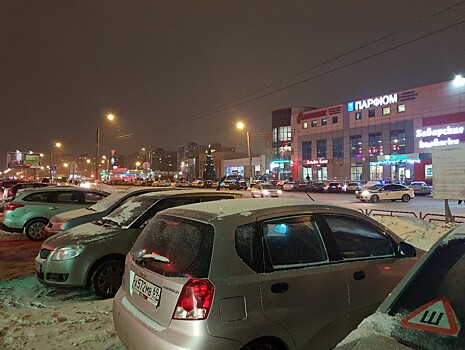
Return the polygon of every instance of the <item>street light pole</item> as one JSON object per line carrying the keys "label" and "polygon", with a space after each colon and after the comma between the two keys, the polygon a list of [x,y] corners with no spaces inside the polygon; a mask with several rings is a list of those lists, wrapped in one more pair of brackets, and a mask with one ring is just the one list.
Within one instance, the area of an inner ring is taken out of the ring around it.
{"label": "street light pole", "polygon": [[247,143],[248,155],[250,174],[250,182],[252,182],[254,174],[253,174],[254,172],[252,168],[252,159],[251,155],[250,138],[250,133],[248,129],[247,129],[246,133]]}
{"label": "street light pole", "polygon": [[95,180],[99,181],[98,180],[99,178],[99,158],[100,140],[100,132],[98,127],[97,126],[96,137],[96,149],[95,168]]}

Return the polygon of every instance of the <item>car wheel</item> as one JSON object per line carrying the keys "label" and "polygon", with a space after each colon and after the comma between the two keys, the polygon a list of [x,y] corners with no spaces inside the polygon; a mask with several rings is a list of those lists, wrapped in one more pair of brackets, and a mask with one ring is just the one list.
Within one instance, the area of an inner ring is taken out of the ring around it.
{"label": "car wheel", "polygon": [[98,296],[104,299],[114,297],[120,286],[121,286],[124,269],[124,262],[121,260],[107,260],[101,263],[93,273],[91,279],[91,290]]}
{"label": "car wheel", "polygon": [[241,350],[278,350],[283,349],[283,346],[275,345],[269,343],[265,341],[257,340],[259,341],[255,341],[244,346]]}
{"label": "car wheel", "polygon": [[409,195],[405,194],[402,196],[402,200],[403,202],[407,202],[411,199]]}
{"label": "car wheel", "polygon": [[379,202],[379,196],[377,195],[373,195],[370,200],[371,200],[371,202],[375,203]]}
{"label": "car wheel", "polygon": [[33,241],[40,241],[45,239],[45,235],[43,231],[48,222],[46,219],[42,219],[38,218],[39,219],[34,219],[28,222],[25,227],[24,231],[27,238]]}

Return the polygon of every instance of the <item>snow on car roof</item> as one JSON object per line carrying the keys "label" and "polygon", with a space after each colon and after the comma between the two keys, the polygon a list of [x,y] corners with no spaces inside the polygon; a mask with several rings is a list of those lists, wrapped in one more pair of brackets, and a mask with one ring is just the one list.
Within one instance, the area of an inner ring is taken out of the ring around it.
{"label": "snow on car roof", "polygon": [[245,199],[227,200],[186,205],[178,208],[167,209],[164,213],[167,214],[174,214],[174,212],[179,210],[200,212],[215,217],[222,217],[235,215],[239,214],[245,216],[249,216],[255,212],[259,212],[263,210],[278,209],[282,209],[288,211],[290,207],[298,207],[307,206],[314,209],[335,208],[349,212],[356,212],[355,210],[332,205],[313,202],[309,200],[273,198],[262,198],[258,199],[250,198]]}

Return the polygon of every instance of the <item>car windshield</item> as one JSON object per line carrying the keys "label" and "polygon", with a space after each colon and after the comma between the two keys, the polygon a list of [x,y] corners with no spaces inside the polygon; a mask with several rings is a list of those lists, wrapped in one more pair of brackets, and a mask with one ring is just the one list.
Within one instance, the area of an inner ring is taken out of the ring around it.
{"label": "car windshield", "polygon": [[127,195],[127,192],[115,192],[99,201],[86,209],[89,209],[97,212],[104,211],[111,206],[116,203],[122,198]]}
{"label": "car windshield", "polygon": [[208,277],[213,246],[213,227],[209,225],[190,220],[160,215],[157,215],[142,232],[135,243],[130,253],[130,256],[136,264],[165,276],[188,276],[191,278],[204,278]]}
{"label": "car windshield", "polygon": [[371,186],[367,189],[372,190],[377,190],[384,186],[385,185],[380,184],[376,184],[376,185]]}
{"label": "car windshield", "polygon": [[465,333],[461,328],[465,323],[465,284],[463,280],[465,273],[465,239],[454,239],[444,242],[438,246],[419,271],[412,279],[404,291],[397,300],[389,313],[395,321],[392,334],[398,341],[417,349],[433,350],[437,349],[446,350],[455,350],[464,349],[465,339]]}
{"label": "car windshield", "polygon": [[144,196],[140,196],[132,199],[128,201],[111,213],[102,219],[110,220],[115,223],[121,227],[129,226],[133,222],[150,208],[155,202],[159,200],[159,197]]}
{"label": "car windshield", "polygon": [[274,189],[275,187],[271,184],[262,184],[261,187],[263,189]]}

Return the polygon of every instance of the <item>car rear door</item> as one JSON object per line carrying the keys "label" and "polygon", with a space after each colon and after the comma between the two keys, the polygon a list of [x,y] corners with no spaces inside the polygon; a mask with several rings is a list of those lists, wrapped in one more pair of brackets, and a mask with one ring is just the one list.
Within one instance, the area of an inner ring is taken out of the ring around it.
{"label": "car rear door", "polygon": [[342,266],[347,275],[350,297],[349,316],[349,330],[355,329],[363,319],[375,311],[380,304],[417,260],[415,259],[399,257],[396,253],[397,245],[387,234],[367,221],[360,218],[331,214],[327,214],[325,218],[341,252],[342,258]]}
{"label": "car rear door", "polygon": [[260,287],[262,296],[262,306],[264,314],[273,322],[282,326],[292,335],[297,349],[324,349],[333,348],[348,332],[348,292],[346,274],[339,264],[331,261],[331,257],[327,250],[321,233],[317,224],[309,214],[299,216],[276,218],[265,220],[260,223],[263,233],[263,237],[266,265],[265,272],[259,274]]}

